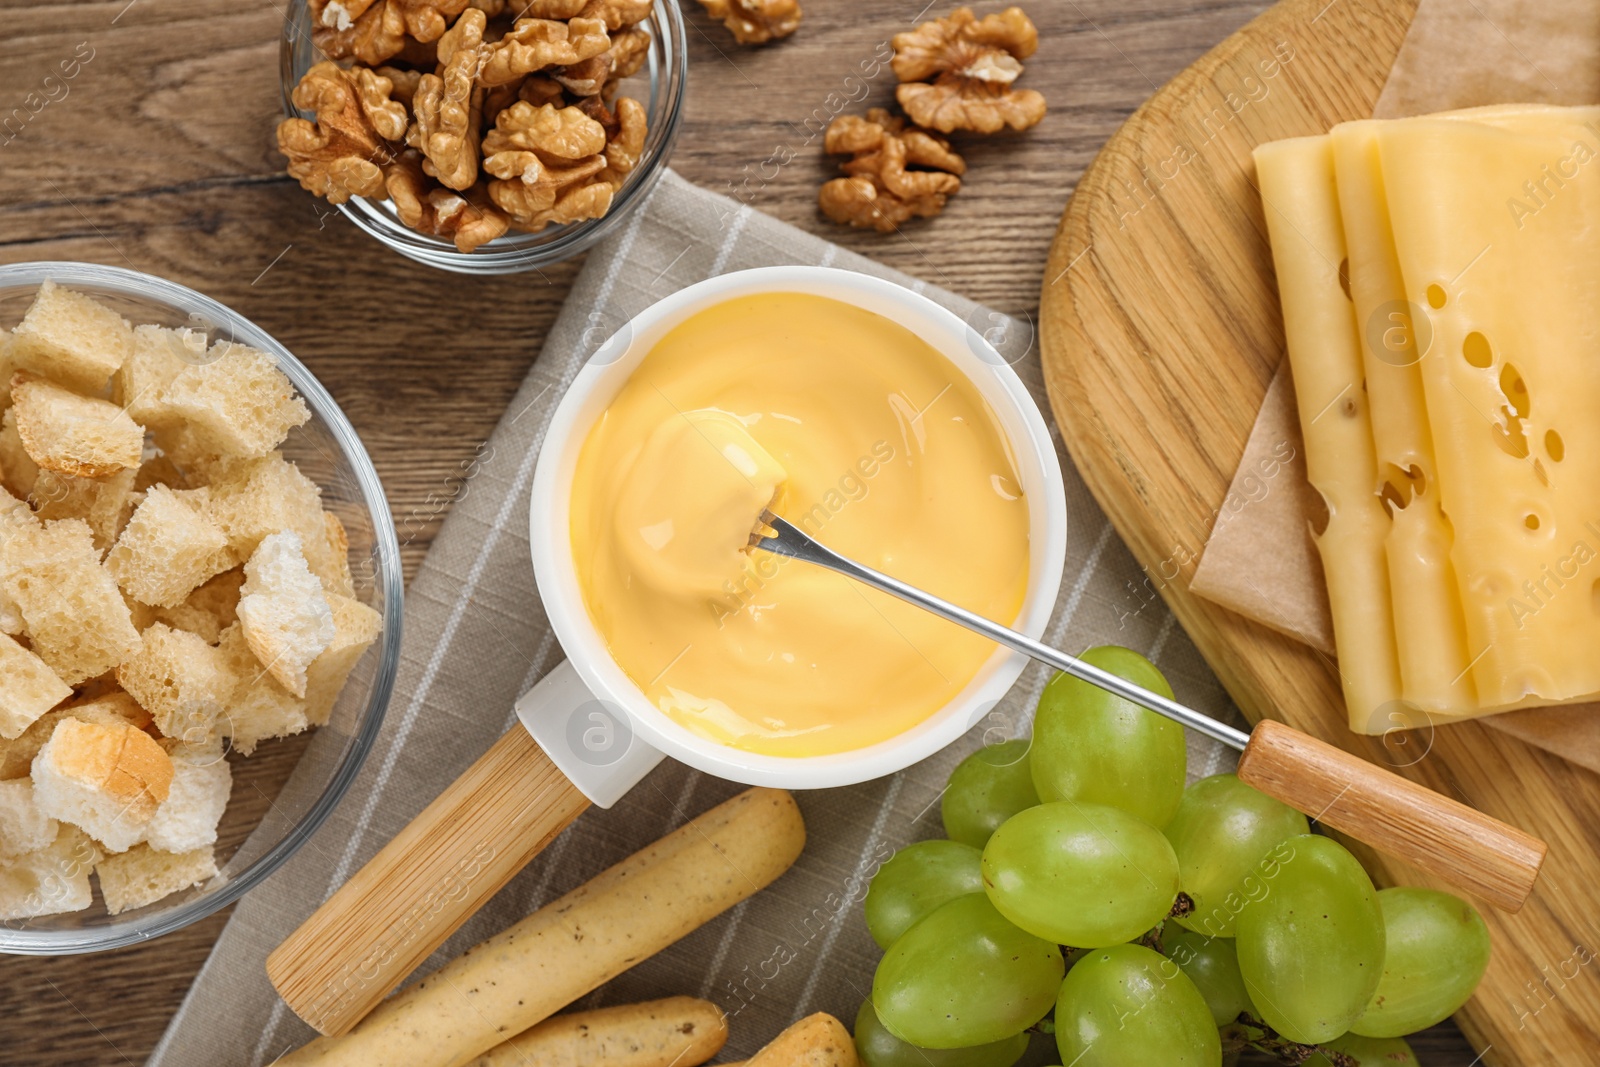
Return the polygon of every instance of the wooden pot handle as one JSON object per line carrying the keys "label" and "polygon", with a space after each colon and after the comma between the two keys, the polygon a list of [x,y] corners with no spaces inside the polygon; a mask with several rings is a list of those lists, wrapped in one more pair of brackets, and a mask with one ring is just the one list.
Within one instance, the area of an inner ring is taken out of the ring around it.
{"label": "wooden pot handle", "polygon": [[300,1017],[326,1036],[345,1033],[401,982],[511,878],[590,805],[588,799],[565,777],[519,722],[500,739],[269,955],[265,969],[281,996]]}
{"label": "wooden pot handle", "polygon": [[1347,752],[1273,720],[1259,722],[1238,763],[1239,780],[1376,849],[1429,872],[1507,911],[1518,912],[1531,892],[1547,850],[1544,841]]}

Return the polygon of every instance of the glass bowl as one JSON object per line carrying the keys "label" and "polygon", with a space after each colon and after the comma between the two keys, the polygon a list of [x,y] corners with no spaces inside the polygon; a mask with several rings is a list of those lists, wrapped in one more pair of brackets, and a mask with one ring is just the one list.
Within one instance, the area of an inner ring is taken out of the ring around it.
{"label": "glass bowl", "polygon": [[[651,43],[646,63],[636,75],[621,82],[620,92],[644,103],[649,127],[642,156],[619,190],[605,216],[576,223],[550,226],[536,233],[511,232],[468,253],[459,252],[453,242],[414,231],[400,222],[390,202],[354,197],[337,208],[347,219],[389,248],[409,258],[444,270],[479,275],[509,274],[537,269],[577,256],[614,231],[644,202],[664,170],[679,131],[687,74],[685,27],[677,0],[656,0],[650,16],[640,24],[650,31]],[[296,109],[290,96],[304,72],[325,57],[312,41],[313,24],[307,0],[289,0],[280,49],[281,86],[286,115],[313,119],[314,114]]]}
{"label": "glass bowl", "polygon": [[322,489],[324,506],[339,517],[347,529],[356,596],[383,615],[383,634],[353,671],[326,725],[292,738],[264,741],[249,758],[228,754],[234,778],[232,797],[220,824],[216,851],[219,874],[203,884],[115,916],[107,913],[98,892],[88,910],[0,923],[0,953],[55,955],[100,951],[140,942],[177,930],[232,903],[268,877],[305,843],[343,796],[357,774],[379,731],[398,667],[401,632],[402,577],[396,533],[377,473],[355,432],[331,396],[287,349],[250,321],[185,286],[126,269],[80,263],[38,262],[0,266],[0,326],[14,326],[45,279],[91,295],[135,324],[148,323],[205,330],[211,340],[231,340],[272,353],[312,412],[309,422],[291,432],[281,451]]}

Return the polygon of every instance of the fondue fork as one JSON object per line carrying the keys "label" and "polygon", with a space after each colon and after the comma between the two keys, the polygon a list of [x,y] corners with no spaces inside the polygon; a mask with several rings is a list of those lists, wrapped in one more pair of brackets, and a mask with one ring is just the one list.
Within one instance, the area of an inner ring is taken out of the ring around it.
{"label": "fondue fork", "polygon": [[1237,773],[1240,780],[1328,825],[1513,912],[1519,909],[1531,891],[1547,848],[1543,841],[1327,743],[1274,720],[1263,719],[1248,734],[1216,719],[829,549],[786,520],[765,509],[748,543],[751,547],[826,568],[926,610],[1022,654],[1183,725],[1241,752]]}

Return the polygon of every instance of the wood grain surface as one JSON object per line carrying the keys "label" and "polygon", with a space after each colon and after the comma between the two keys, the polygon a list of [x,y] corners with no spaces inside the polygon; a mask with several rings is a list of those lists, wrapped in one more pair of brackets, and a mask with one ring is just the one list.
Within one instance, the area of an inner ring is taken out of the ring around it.
{"label": "wood grain surface", "polygon": [[[0,262],[66,258],[126,266],[172,278],[233,306],[293,348],[342,404],[375,459],[397,520],[408,576],[414,572],[460,480],[534,358],[580,263],[516,277],[472,280],[431,271],[385,251],[285,177],[271,135],[281,109],[277,45],[284,12],[276,0],[6,0],[0,66],[0,125],[20,107],[27,117],[0,130]],[[806,19],[794,39],[760,50],[741,49],[691,2],[686,13],[691,66],[685,127],[672,162],[685,177],[912,274],[1017,314],[1033,316],[1056,220],[1087,164],[1110,135],[1158,87],[1267,7],[1263,0],[1026,0],[1042,42],[1024,77],[1050,100],[1051,115],[1028,134],[961,140],[970,167],[965,187],[942,216],[889,237],[839,230],[817,215],[814,190],[834,169],[820,151],[820,128],[832,114],[888,102],[891,74],[863,80],[860,66],[925,12],[942,15],[957,5],[946,0],[805,0]],[[22,1067],[139,1065],[147,1057],[227,918],[225,912],[152,944],[91,957],[0,960],[0,1063]],[[262,807],[300,751],[293,740],[245,761],[234,803]],[[1475,1055],[1448,1024],[1415,1043],[1426,1067],[1468,1067]],[[94,55],[67,83],[44,80],[86,43]],[[1225,449],[1198,483],[1209,488],[1232,471]],[[1245,385],[1253,391],[1266,369],[1253,368]]]}
{"label": "wood grain surface", "polygon": [[[1548,842],[1550,852],[1534,894],[1518,914],[1482,906],[1496,954],[1479,992],[1457,1018],[1488,1064],[1588,1064],[1600,1048],[1600,986],[1585,971],[1597,933],[1593,905],[1600,880],[1600,783],[1593,774],[1474,722],[1442,727],[1396,753],[1392,738],[1360,737],[1348,732],[1335,664],[1314,650],[1187,593],[1198,552],[1224,499],[1264,393],[1283,352],[1283,334],[1260,198],[1254,188],[1250,149],[1264,140],[1323,132],[1335,121],[1370,115],[1416,0],[1286,0],[1221,45],[1152,98],[1108,145],[1083,177],[1061,227],[1045,278],[1041,340],[1052,403],[1076,465],[1183,625],[1248,717],[1276,718],[1518,827]],[[1357,849],[1380,884],[1440,884],[1404,860]]]}

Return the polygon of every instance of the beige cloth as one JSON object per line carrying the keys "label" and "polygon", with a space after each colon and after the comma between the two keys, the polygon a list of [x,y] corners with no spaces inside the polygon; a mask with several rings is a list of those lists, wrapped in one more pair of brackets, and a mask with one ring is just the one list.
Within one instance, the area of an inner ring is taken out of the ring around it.
{"label": "beige cloth", "polygon": [[[1585,0],[1423,0],[1373,112],[1376,118],[1392,118],[1497,103],[1526,102],[1582,104],[1600,102],[1600,5]],[[1199,595],[1326,651],[1331,643],[1332,624],[1320,563],[1309,535],[1313,492],[1270,493],[1229,521],[1218,518],[1189,587]],[[1484,720],[1489,726],[1600,773],[1600,704],[1510,712]],[[1275,458],[1272,450],[1287,444],[1298,455],[1304,453],[1286,359],[1266,395],[1230,491],[1230,498],[1248,491],[1255,471]],[[1272,560],[1276,569],[1270,586],[1259,579],[1261,560]],[[1307,489],[1303,465],[1299,468],[1299,485]]]}
{"label": "beige cloth", "polygon": [[[267,953],[512,723],[512,702],[562,658],[541,609],[528,556],[526,513],[533,462],[552,408],[584,359],[633,314],[685,285],[722,272],[774,264],[828,264],[898,281],[944,304],[1004,345],[1042,409],[1047,405],[1029,328],[667,175],[642,211],[591,254],[543,348],[407,593],[402,665],[383,731],[352,790],[322,828],[275,876],[242,900],[151,1059],[151,1067],[258,1067],[313,1035],[276,997],[262,970]],[[581,1001],[585,1007],[685,993],[709,997],[731,1015],[731,1038],[722,1060],[748,1057],[786,1025],[811,1011],[828,1011],[849,1023],[868,991],[879,954],[865,928],[860,905],[871,873],[899,845],[940,834],[938,798],[950,768],[984,739],[1025,733],[1045,672],[1035,664],[996,711],[951,749],[893,777],[847,788],[800,794],[810,840],[795,869],[760,894]],[[1135,595],[1141,573],[1063,454],[1069,521],[1066,571],[1048,641],[1071,652],[1111,641],[1143,651],[1159,663],[1180,698],[1209,713],[1238,720],[1220,686],[1164,608]],[[590,810],[458,932],[425,970],[492,934],[742,788],[667,760],[611,810]],[[1190,735],[1190,778],[1232,768],[1232,751]]]}

